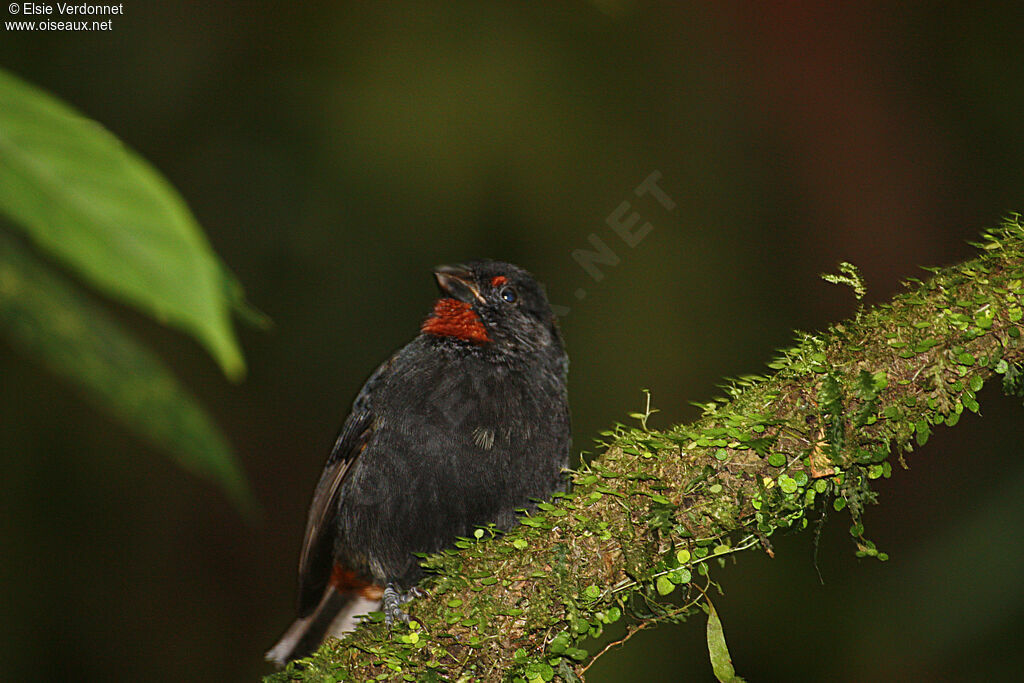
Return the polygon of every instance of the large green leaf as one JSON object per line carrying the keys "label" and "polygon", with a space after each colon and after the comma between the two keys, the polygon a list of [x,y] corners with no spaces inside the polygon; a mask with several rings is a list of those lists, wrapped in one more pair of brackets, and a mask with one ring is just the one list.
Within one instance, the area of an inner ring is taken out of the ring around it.
{"label": "large green leaf", "polygon": [[219,484],[243,510],[252,510],[251,493],[227,443],[192,397],[169,372],[160,360],[56,271],[43,264],[10,234],[0,230],[0,332],[24,352],[42,360],[47,366],[81,386],[94,403],[167,452],[184,468]]}
{"label": "large green leaf", "polygon": [[53,97],[0,69],[0,208],[39,245],[103,291],[136,306],[164,322],[188,331],[207,347],[229,377],[238,378],[244,373],[244,362],[230,323],[231,296],[236,290],[181,197],[159,173],[100,125],[86,118]]}

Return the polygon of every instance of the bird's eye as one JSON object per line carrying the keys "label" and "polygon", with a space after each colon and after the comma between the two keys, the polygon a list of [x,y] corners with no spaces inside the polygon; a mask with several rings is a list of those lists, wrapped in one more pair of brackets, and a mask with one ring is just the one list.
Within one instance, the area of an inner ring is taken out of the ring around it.
{"label": "bird's eye", "polygon": [[514,288],[510,287],[504,287],[500,292],[500,298],[507,303],[514,303],[517,301],[518,297],[517,293]]}

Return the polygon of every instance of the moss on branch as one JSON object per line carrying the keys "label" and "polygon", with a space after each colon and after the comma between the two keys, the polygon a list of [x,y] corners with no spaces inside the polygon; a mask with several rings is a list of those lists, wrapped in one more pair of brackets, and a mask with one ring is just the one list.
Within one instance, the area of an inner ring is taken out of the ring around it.
{"label": "moss on branch", "polygon": [[860,512],[874,500],[871,481],[891,474],[891,459],[925,444],[937,425],[954,426],[964,410],[978,412],[977,391],[997,374],[1009,393],[1024,394],[1024,301],[1024,228],[1018,215],[983,235],[978,259],[934,271],[927,281],[911,280],[906,292],[818,335],[806,335],[771,364],[772,377],[745,377],[730,384],[726,397],[707,404],[699,421],[660,432],[620,425],[606,433],[605,452],[574,475],[573,490],[542,506],[506,535],[482,529],[476,538],[459,540],[457,548],[426,560],[437,574],[425,583],[430,595],[409,605],[415,628],[389,631],[380,623],[369,624],[342,641],[330,640],[310,659],[296,662],[267,681],[326,680],[577,680],[593,656],[580,646],[610,623],[628,616],[638,627],[659,620],[680,620],[700,609],[713,559],[759,546],[771,553],[768,537],[778,529],[805,527],[813,507],[824,504],[849,511],[859,554],[884,557],[864,535]]}

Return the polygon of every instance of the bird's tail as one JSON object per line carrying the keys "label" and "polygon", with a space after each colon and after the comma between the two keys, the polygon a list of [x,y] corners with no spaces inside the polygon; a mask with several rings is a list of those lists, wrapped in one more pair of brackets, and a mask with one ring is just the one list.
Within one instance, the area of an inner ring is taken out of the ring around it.
{"label": "bird's tail", "polygon": [[358,617],[379,608],[380,601],[365,598],[356,593],[349,592],[341,593],[332,586],[328,586],[321,601],[310,615],[297,619],[286,631],[275,645],[266,653],[265,658],[281,667],[293,660],[305,657],[315,651],[326,636],[338,637],[353,631],[358,624]]}

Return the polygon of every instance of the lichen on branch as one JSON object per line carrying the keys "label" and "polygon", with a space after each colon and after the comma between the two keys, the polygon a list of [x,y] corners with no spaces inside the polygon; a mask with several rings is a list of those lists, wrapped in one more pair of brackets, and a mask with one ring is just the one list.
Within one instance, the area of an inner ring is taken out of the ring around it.
{"label": "lichen on branch", "polygon": [[713,559],[759,547],[771,552],[769,537],[779,529],[807,527],[809,513],[822,503],[849,512],[858,554],[885,558],[865,536],[860,513],[874,498],[871,481],[892,475],[892,459],[925,444],[936,426],[955,426],[964,410],[978,412],[977,391],[997,374],[1008,394],[1024,395],[1024,227],[1016,214],[982,236],[979,258],[933,272],[928,281],[910,280],[906,292],[815,335],[805,335],[768,365],[775,374],[737,379],[727,389],[727,396],[706,404],[700,420],[663,431],[618,425],[605,433],[604,453],[575,473],[573,489],[542,504],[517,527],[504,535],[488,528],[425,561],[434,573],[424,584],[430,595],[408,605],[415,624],[389,631],[376,619],[345,639],[328,641],[313,657],[293,664],[266,680],[453,680],[576,681],[594,659],[581,645],[620,618],[631,619],[630,633],[659,621],[683,619],[701,609]]}

